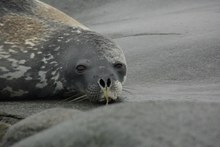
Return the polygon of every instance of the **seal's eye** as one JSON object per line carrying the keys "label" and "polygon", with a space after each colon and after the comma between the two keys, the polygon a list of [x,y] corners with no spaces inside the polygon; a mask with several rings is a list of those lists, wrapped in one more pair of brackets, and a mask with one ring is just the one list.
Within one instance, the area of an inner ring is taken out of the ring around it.
{"label": "seal's eye", "polygon": [[123,64],[121,63],[115,63],[114,66],[116,69],[121,69],[123,66]]}
{"label": "seal's eye", "polygon": [[82,73],[88,68],[84,65],[78,65],[76,66],[76,70],[78,73]]}

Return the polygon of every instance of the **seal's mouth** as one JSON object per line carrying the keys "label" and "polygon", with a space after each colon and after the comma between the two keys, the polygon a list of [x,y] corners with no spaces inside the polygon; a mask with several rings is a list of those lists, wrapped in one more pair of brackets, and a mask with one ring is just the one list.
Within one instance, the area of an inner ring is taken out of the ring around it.
{"label": "seal's mouth", "polygon": [[99,79],[98,81],[98,85],[100,86],[102,94],[100,100],[98,101],[106,101],[106,105],[108,105],[109,102],[117,99],[117,95],[113,92],[110,90],[110,89],[112,85],[112,81],[109,77],[107,80]]}
{"label": "seal's mouth", "polygon": [[99,98],[99,102],[106,102],[106,105],[110,104],[108,103],[114,101],[117,99],[117,95],[114,94],[116,93],[111,92],[110,88],[109,87],[106,87],[101,89],[102,90],[102,94],[100,100]]}

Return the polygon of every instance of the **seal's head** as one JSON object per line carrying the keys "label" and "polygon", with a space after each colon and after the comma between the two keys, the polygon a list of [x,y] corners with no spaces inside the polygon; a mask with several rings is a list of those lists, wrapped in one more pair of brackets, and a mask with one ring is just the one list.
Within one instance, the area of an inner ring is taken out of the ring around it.
{"label": "seal's head", "polygon": [[125,57],[123,51],[113,42],[109,39],[104,37],[103,36],[93,32],[83,30],[85,31],[79,32],[78,31],[78,35],[73,35],[73,39],[67,48],[65,55],[65,61],[63,64],[65,74],[65,79],[69,89],[74,89],[83,93],[86,94],[88,99],[93,102],[110,101],[115,101],[119,96],[122,91],[122,85],[125,81],[126,77],[126,70],[127,70]]}

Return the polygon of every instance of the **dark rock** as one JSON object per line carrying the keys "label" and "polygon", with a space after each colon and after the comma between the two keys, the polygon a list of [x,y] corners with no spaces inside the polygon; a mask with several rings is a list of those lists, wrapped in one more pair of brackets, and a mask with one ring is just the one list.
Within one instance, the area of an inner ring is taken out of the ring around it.
{"label": "dark rock", "polygon": [[10,125],[14,124],[23,119],[23,117],[19,115],[15,115],[6,113],[4,112],[0,112],[0,122],[5,123],[12,124]]}

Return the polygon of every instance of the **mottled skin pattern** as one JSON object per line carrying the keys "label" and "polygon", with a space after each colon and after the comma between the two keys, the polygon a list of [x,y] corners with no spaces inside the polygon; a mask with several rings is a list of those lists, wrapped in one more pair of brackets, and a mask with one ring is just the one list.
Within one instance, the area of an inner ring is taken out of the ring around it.
{"label": "mottled skin pattern", "polygon": [[[44,7],[44,3],[33,0],[0,0],[0,84],[0,100],[44,98],[62,98],[65,93],[78,93],[86,95],[89,100],[94,101],[102,101],[104,97],[103,89],[108,88],[109,92],[108,95],[110,99],[116,100],[122,91],[122,84],[125,80],[126,74],[126,62],[123,52],[115,43],[99,34],[91,31],[74,20],[67,21],[68,17],[63,20],[59,17],[65,15],[58,12],[59,18],[56,14],[46,17],[43,12],[50,6]],[[55,12],[54,7],[52,10]]]}

